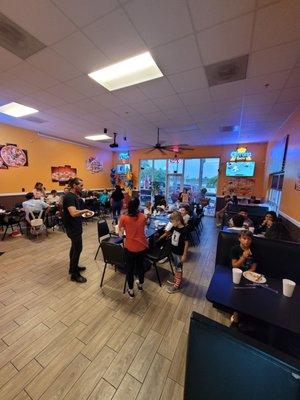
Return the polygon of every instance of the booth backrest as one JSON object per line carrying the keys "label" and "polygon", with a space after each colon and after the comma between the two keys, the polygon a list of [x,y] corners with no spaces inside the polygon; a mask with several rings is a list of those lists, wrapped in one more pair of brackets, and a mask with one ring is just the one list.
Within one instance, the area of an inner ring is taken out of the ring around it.
{"label": "booth backrest", "polygon": [[[300,284],[300,244],[298,243],[265,239],[258,237],[254,237],[253,242],[253,248],[257,256],[258,266],[258,271],[270,277],[278,279],[287,278],[293,280],[298,284]],[[238,244],[238,234],[228,232],[220,231],[218,239],[216,258],[216,265],[225,265],[229,267],[231,266],[230,253],[231,248],[236,244]]]}
{"label": "booth backrest", "polygon": [[247,209],[248,215],[250,219],[251,217],[252,216],[258,216],[262,217],[269,211],[269,207],[265,206],[255,205],[244,205],[238,204],[240,205],[232,205],[230,208],[230,212],[234,213],[238,213],[241,209]]}

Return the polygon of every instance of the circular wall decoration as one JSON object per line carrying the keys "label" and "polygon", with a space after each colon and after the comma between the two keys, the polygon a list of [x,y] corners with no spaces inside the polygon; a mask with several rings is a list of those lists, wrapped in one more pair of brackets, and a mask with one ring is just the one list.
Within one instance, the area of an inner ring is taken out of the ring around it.
{"label": "circular wall decoration", "polygon": [[16,167],[23,166],[26,164],[27,160],[26,153],[25,155],[24,151],[16,146],[12,145],[7,145],[1,148],[1,156],[5,164],[10,167]]}

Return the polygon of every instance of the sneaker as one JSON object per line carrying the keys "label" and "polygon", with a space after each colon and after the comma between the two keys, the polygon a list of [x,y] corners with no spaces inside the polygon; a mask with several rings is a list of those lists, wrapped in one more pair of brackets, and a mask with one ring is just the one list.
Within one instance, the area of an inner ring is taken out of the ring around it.
{"label": "sneaker", "polygon": [[139,280],[134,281],[136,282],[137,287],[139,291],[143,291],[143,285],[139,283]]}
{"label": "sneaker", "polygon": [[167,284],[170,285],[174,285],[174,280],[170,281],[172,280],[167,280]]}
{"label": "sneaker", "polygon": [[165,263],[168,259],[166,256],[164,259],[158,261],[159,264],[161,264]]}
{"label": "sneaker", "polygon": [[80,267],[79,265],[78,270],[80,272],[82,272],[86,270],[86,267]]}
{"label": "sneaker", "polygon": [[171,294],[175,293],[180,292],[181,288],[180,290],[180,287],[170,286],[172,287],[167,288],[167,292]]}
{"label": "sneaker", "polygon": [[133,290],[132,292],[128,289],[127,288],[127,292],[130,297],[130,298],[134,298],[135,296]]}
{"label": "sneaker", "polygon": [[78,273],[79,274],[72,274],[70,279],[72,280],[70,281],[74,281],[80,283],[86,283],[87,281],[87,279],[86,278],[82,276]]}

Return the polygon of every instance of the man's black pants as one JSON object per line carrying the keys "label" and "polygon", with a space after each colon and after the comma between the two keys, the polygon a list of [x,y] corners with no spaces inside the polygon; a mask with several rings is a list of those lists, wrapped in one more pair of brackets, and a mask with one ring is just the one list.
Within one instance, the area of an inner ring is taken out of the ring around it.
{"label": "man's black pants", "polygon": [[82,251],[82,234],[74,235],[72,235],[68,234],[68,238],[69,237],[71,241],[70,258],[69,274],[75,274],[79,272],[78,270],[78,266],[80,255]]}

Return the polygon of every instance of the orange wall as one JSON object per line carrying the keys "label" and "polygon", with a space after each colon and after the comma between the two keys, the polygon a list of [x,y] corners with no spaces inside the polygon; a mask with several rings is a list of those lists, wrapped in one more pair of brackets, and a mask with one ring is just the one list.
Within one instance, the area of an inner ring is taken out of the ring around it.
{"label": "orange wall", "polygon": [[[269,143],[267,150],[267,160],[274,143],[289,134],[289,141],[287,155],[286,159],[284,180],[280,207],[280,211],[292,218],[300,224],[300,191],[295,190],[295,184],[297,173],[300,174],[300,110],[296,111],[277,132]],[[265,169],[268,171],[268,162]],[[266,173],[266,180],[268,177],[267,172]]]}
{"label": "orange wall", "polygon": [[[222,196],[222,190],[225,179],[225,164],[230,158],[231,151],[235,150],[235,145],[226,145],[222,146],[195,146],[194,150],[184,151],[184,155],[180,157],[189,158],[214,157],[220,157],[220,174],[218,182],[218,194]],[[264,186],[265,159],[267,144],[265,143],[256,143],[247,145],[248,150],[252,152],[254,161],[256,161],[255,177],[254,175],[255,183],[254,194],[258,197],[265,197]],[[138,187],[139,161],[142,159],[168,158],[157,150],[150,153],[147,153],[143,150],[130,151],[130,162],[132,166],[132,170],[134,177],[134,185]],[[119,164],[117,153],[114,153],[114,165]]]}
{"label": "orange wall", "polygon": [[[51,166],[69,165],[77,169],[77,175],[83,179],[85,188],[91,188],[110,187],[110,170],[112,163],[112,153],[108,151],[103,151],[96,148],[88,147],[82,147],[78,145],[56,140],[51,140],[40,137],[34,132],[19,128],[0,124],[0,144],[12,143],[28,151],[28,159],[29,163],[28,167],[23,167],[4,169],[0,169],[0,193],[8,193],[21,192],[22,188],[27,192],[33,189],[35,182],[40,181],[43,183],[47,190],[63,188],[59,184],[51,181]],[[95,156],[104,163],[104,168],[103,172],[93,174],[86,169],[85,164],[86,160],[91,156]]]}

